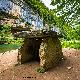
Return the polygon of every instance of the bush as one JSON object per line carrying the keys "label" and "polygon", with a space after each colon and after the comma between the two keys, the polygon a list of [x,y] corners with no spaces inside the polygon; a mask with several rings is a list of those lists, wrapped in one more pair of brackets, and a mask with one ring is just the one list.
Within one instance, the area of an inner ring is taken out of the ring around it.
{"label": "bush", "polygon": [[7,36],[8,38],[11,33],[11,25],[7,24],[3,24],[5,25],[0,25],[0,43],[2,44],[6,43],[8,39],[7,40]]}
{"label": "bush", "polygon": [[44,73],[46,71],[43,67],[39,67],[38,69],[37,67],[37,72],[42,73]]}
{"label": "bush", "polygon": [[0,25],[0,44],[20,44],[24,41],[21,39],[15,39],[12,34],[11,31],[11,25],[7,24],[3,24],[5,25]]}
{"label": "bush", "polygon": [[80,41],[78,40],[72,40],[68,41],[66,40],[62,40],[61,43],[62,43],[62,47],[65,48],[69,47],[70,48],[80,49]]}

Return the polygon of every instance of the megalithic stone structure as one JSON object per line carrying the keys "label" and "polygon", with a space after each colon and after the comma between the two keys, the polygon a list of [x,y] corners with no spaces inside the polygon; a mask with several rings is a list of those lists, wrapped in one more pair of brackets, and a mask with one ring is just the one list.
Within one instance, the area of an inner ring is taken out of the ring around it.
{"label": "megalithic stone structure", "polygon": [[56,32],[52,31],[51,32],[49,31],[50,32],[45,33],[47,32],[43,33],[45,32],[38,34],[39,33],[36,34],[32,33],[28,35],[30,36],[27,35],[24,40],[24,42],[20,49],[19,48],[18,61],[21,65],[22,64],[32,60],[36,60],[40,61],[40,66],[47,70],[48,69],[58,64],[59,60],[60,62],[63,56],[62,49],[62,48],[61,44],[58,38],[58,36]]}

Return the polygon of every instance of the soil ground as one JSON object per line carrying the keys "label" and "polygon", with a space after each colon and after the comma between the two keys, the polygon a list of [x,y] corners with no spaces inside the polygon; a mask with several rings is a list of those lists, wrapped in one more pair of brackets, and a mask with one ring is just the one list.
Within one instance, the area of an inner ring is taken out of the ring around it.
{"label": "soil ground", "polygon": [[65,57],[65,58],[62,62],[62,63],[55,67],[52,67],[54,68],[48,70],[47,72],[43,73],[39,73],[35,70],[39,67],[39,62],[33,61],[35,62],[29,62],[25,64],[20,65],[16,65],[17,63],[17,54],[18,50],[11,50],[9,53],[9,51],[4,54],[2,53],[0,53],[0,80],[80,80],[80,50],[74,49],[65,48],[63,49],[63,53]]}

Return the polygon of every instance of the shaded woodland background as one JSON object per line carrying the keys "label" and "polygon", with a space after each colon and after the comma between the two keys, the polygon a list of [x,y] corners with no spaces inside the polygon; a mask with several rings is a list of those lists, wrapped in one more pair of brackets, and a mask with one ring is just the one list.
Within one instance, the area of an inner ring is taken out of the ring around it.
{"label": "shaded woodland background", "polygon": [[[46,23],[50,26],[48,27],[51,28],[54,26],[59,28],[60,32],[63,36],[63,38],[60,38],[61,44],[62,42],[62,47],[65,48],[69,47],[71,48],[80,49],[80,8],[79,4],[80,6],[80,1],[78,0],[71,0],[73,1],[65,0],[52,0],[52,3],[50,3],[54,6],[58,6],[56,8],[52,10],[47,8],[41,0],[24,0],[33,10],[34,11],[36,10],[40,17],[43,18],[44,27]],[[11,24],[5,23],[2,25],[0,25],[0,52],[4,52],[8,50],[19,48],[23,42],[23,39],[15,38],[13,36],[11,32],[11,28],[13,27]],[[1,12],[0,15],[0,20],[4,18],[6,14],[4,15],[3,16]],[[24,22],[24,21],[25,20],[21,21]]]}

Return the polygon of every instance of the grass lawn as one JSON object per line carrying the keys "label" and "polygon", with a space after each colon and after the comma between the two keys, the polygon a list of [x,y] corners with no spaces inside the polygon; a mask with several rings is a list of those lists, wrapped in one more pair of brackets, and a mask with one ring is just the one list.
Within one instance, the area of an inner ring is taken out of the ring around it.
{"label": "grass lawn", "polygon": [[2,44],[4,45],[0,45],[0,53],[12,50],[18,49],[21,45],[22,44]]}

